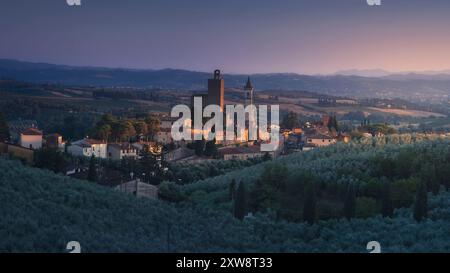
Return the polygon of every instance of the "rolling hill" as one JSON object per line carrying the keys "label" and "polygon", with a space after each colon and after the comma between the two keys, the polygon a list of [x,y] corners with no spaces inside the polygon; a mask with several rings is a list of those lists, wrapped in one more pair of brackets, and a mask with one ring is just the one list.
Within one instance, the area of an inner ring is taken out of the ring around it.
{"label": "rolling hill", "polygon": [[[418,223],[412,220],[410,208],[396,210],[394,219],[377,216],[364,219],[322,221],[312,226],[302,223],[287,222],[262,215],[258,215],[242,222],[234,219],[228,211],[200,204],[184,205],[141,199],[87,182],[73,179],[46,171],[22,166],[19,162],[0,159],[0,239],[0,252],[64,252],[68,241],[80,241],[83,252],[367,252],[366,243],[375,239],[381,242],[383,252],[450,252],[448,228],[450,224],[450,193],[444,192],[429,201],[429,219]],[[220,196],[230,174],[191,185],[197,189],[196,199],[200,198],[199,189],[204,193],[203,197],[212,200]],[[342,148],[336,147],[311,153],[305,157],[315,159],[318,164],[333,154],[335,159]],[[230,177],[245,175],[261,168],[257,166],[233,172]],[[347,169],[358,163],[345,156],[341,160]],[[295,156],[279,162],[293,160],[292,164],[301,164],[305,156]],[[442,142],[430,143],[419,147],[437,149]],[[330,168],[324,175],[334,171],[329,164],[318,168]],[[393,151],[387,150],[387,155]]]}
{"label": "rolling hill", "polygon": [[[211,73],[198,72],[174,69],[154,70],[121,69],[94,67],[74,67],[62,65],[23,62],[3,59],[0,63],[0,78],[4,78],[35,83],[49,83],[82,86],[119,86],[142,87],[172,89],[201,90],[206,89],[207,79],[211,77]],[[290,73],[275,73],[273,74],[255,74],[251,76],[255,86],[259,90],[304,90],[324,94],[339,96],[364,97],[390,97],[409,98],[424,94],[428,96],[439,97],[450,95],[450,77],[431,75],[397,75],[381,77],[366,77],[347,75],[313,76]],[[229,74],[223,70],[227,87],[243,87],[248,75]]]}

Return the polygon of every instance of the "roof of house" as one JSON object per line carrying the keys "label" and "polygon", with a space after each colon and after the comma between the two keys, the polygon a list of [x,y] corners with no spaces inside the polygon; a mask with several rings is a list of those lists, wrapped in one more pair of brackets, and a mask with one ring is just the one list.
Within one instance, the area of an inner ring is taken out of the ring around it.
{"label": "roof of house", "polygon": [[44,134],[41,131],[35,128],[28,128],[21,132],[22,135],[38,135],[42,136]]}
{"label": "roof of house", "polygon": [[119,149],[122,150],[134,150],[137,148],[133,146],[129,143],[127,142],[125,143],[116,143],[108,144],[108,147],[113,148]]}
{"label": "roof of house", "polygon": [[323,134],[318,132],[317,132],[310,134],[306,134],[306,138],[309,139],[334,139],[333,137],[327,134]]}
{"label": "roof of house", "polygon": [[93,146],[91,145],[105,144],[107,143],[99,140],[91,139],[81,139],[83,140],[79,140],[72,143],[72,145],[76,145],[85,148]]}
{"label": "roof of house", "polygon": [[105,144],[107,143],[101,140],[91,139],[84,139],[85,142],[92,145],[99,144]]}
{"label": "roof of house", "polygon": [[219,148],[219,153],[223,155],[243,154],[257,154],[261,153],[261,151],[260,146],[254,145],[256,146],[242,147],[227,147],[220,149]]}

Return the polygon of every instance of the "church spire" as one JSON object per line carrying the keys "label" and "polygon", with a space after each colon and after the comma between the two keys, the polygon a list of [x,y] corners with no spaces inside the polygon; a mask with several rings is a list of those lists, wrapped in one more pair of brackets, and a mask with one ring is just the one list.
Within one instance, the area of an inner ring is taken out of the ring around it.
{"label": "church spire", "polygon": [[253,93],[254,89],[250,79],[250,77],[248,77],[247,82],[244,88],[245,92],[245,99],[244,104],[245,106],[252,105],[253,105]]}
{"label": "church spire", "polygon": [[250,77],[248,77],[247,82],[245,88],[245,89],[250,90],[248,89],[253,89],[253,86],[251,82]]}

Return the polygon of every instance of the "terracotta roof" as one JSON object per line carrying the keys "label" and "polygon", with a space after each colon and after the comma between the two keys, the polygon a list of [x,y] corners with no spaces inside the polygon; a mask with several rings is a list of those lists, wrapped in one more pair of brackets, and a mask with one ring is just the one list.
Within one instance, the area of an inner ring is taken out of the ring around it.
{"label": "terracotta roof", "polygon": [[105,144],[105,142],[100,140],[92,139],[84,139],[84,143],[85,142],[91,145],[98,144]]}
{"label": "terracotta roof", "polygon": [[228,147],[220,149],[219,148],[219,153],[223,155],[242,154],[257,154],[261,153],[261,151],[260,146],[258,146],[254,145],[256,146],[244,147]]}
{"label": "terracotta roof", "polygon": [[309,139],[335,139],[331,136],[322,134],[317,133],[317,134],[310,135],[306,135],[306,138]]}
{"label": "terracotta roof", "polygon": [[28,128],[21,132],[22,135],[43,135],[43,133],[37,129],[35,128]]}

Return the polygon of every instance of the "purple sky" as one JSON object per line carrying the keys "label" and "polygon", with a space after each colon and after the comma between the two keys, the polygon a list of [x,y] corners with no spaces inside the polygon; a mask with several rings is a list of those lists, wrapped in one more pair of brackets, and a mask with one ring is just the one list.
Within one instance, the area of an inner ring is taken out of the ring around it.
{"label": "purple sky", "polygon": [[382,7],[369,7],[364,0],[155,0],[82,0],[82,7],[69,7],[64,0],[0,0],[0,58],[4,58],[74,65],[138,68],[178,68],[201,71],[210,71],[218,67],[229,73],[291,72],[312,74],[317,73],[332,73],[339,70],[356,68],[361,69],[380,68],[392,71],[444,70],[450,68],[450,0],[382,0]]}

